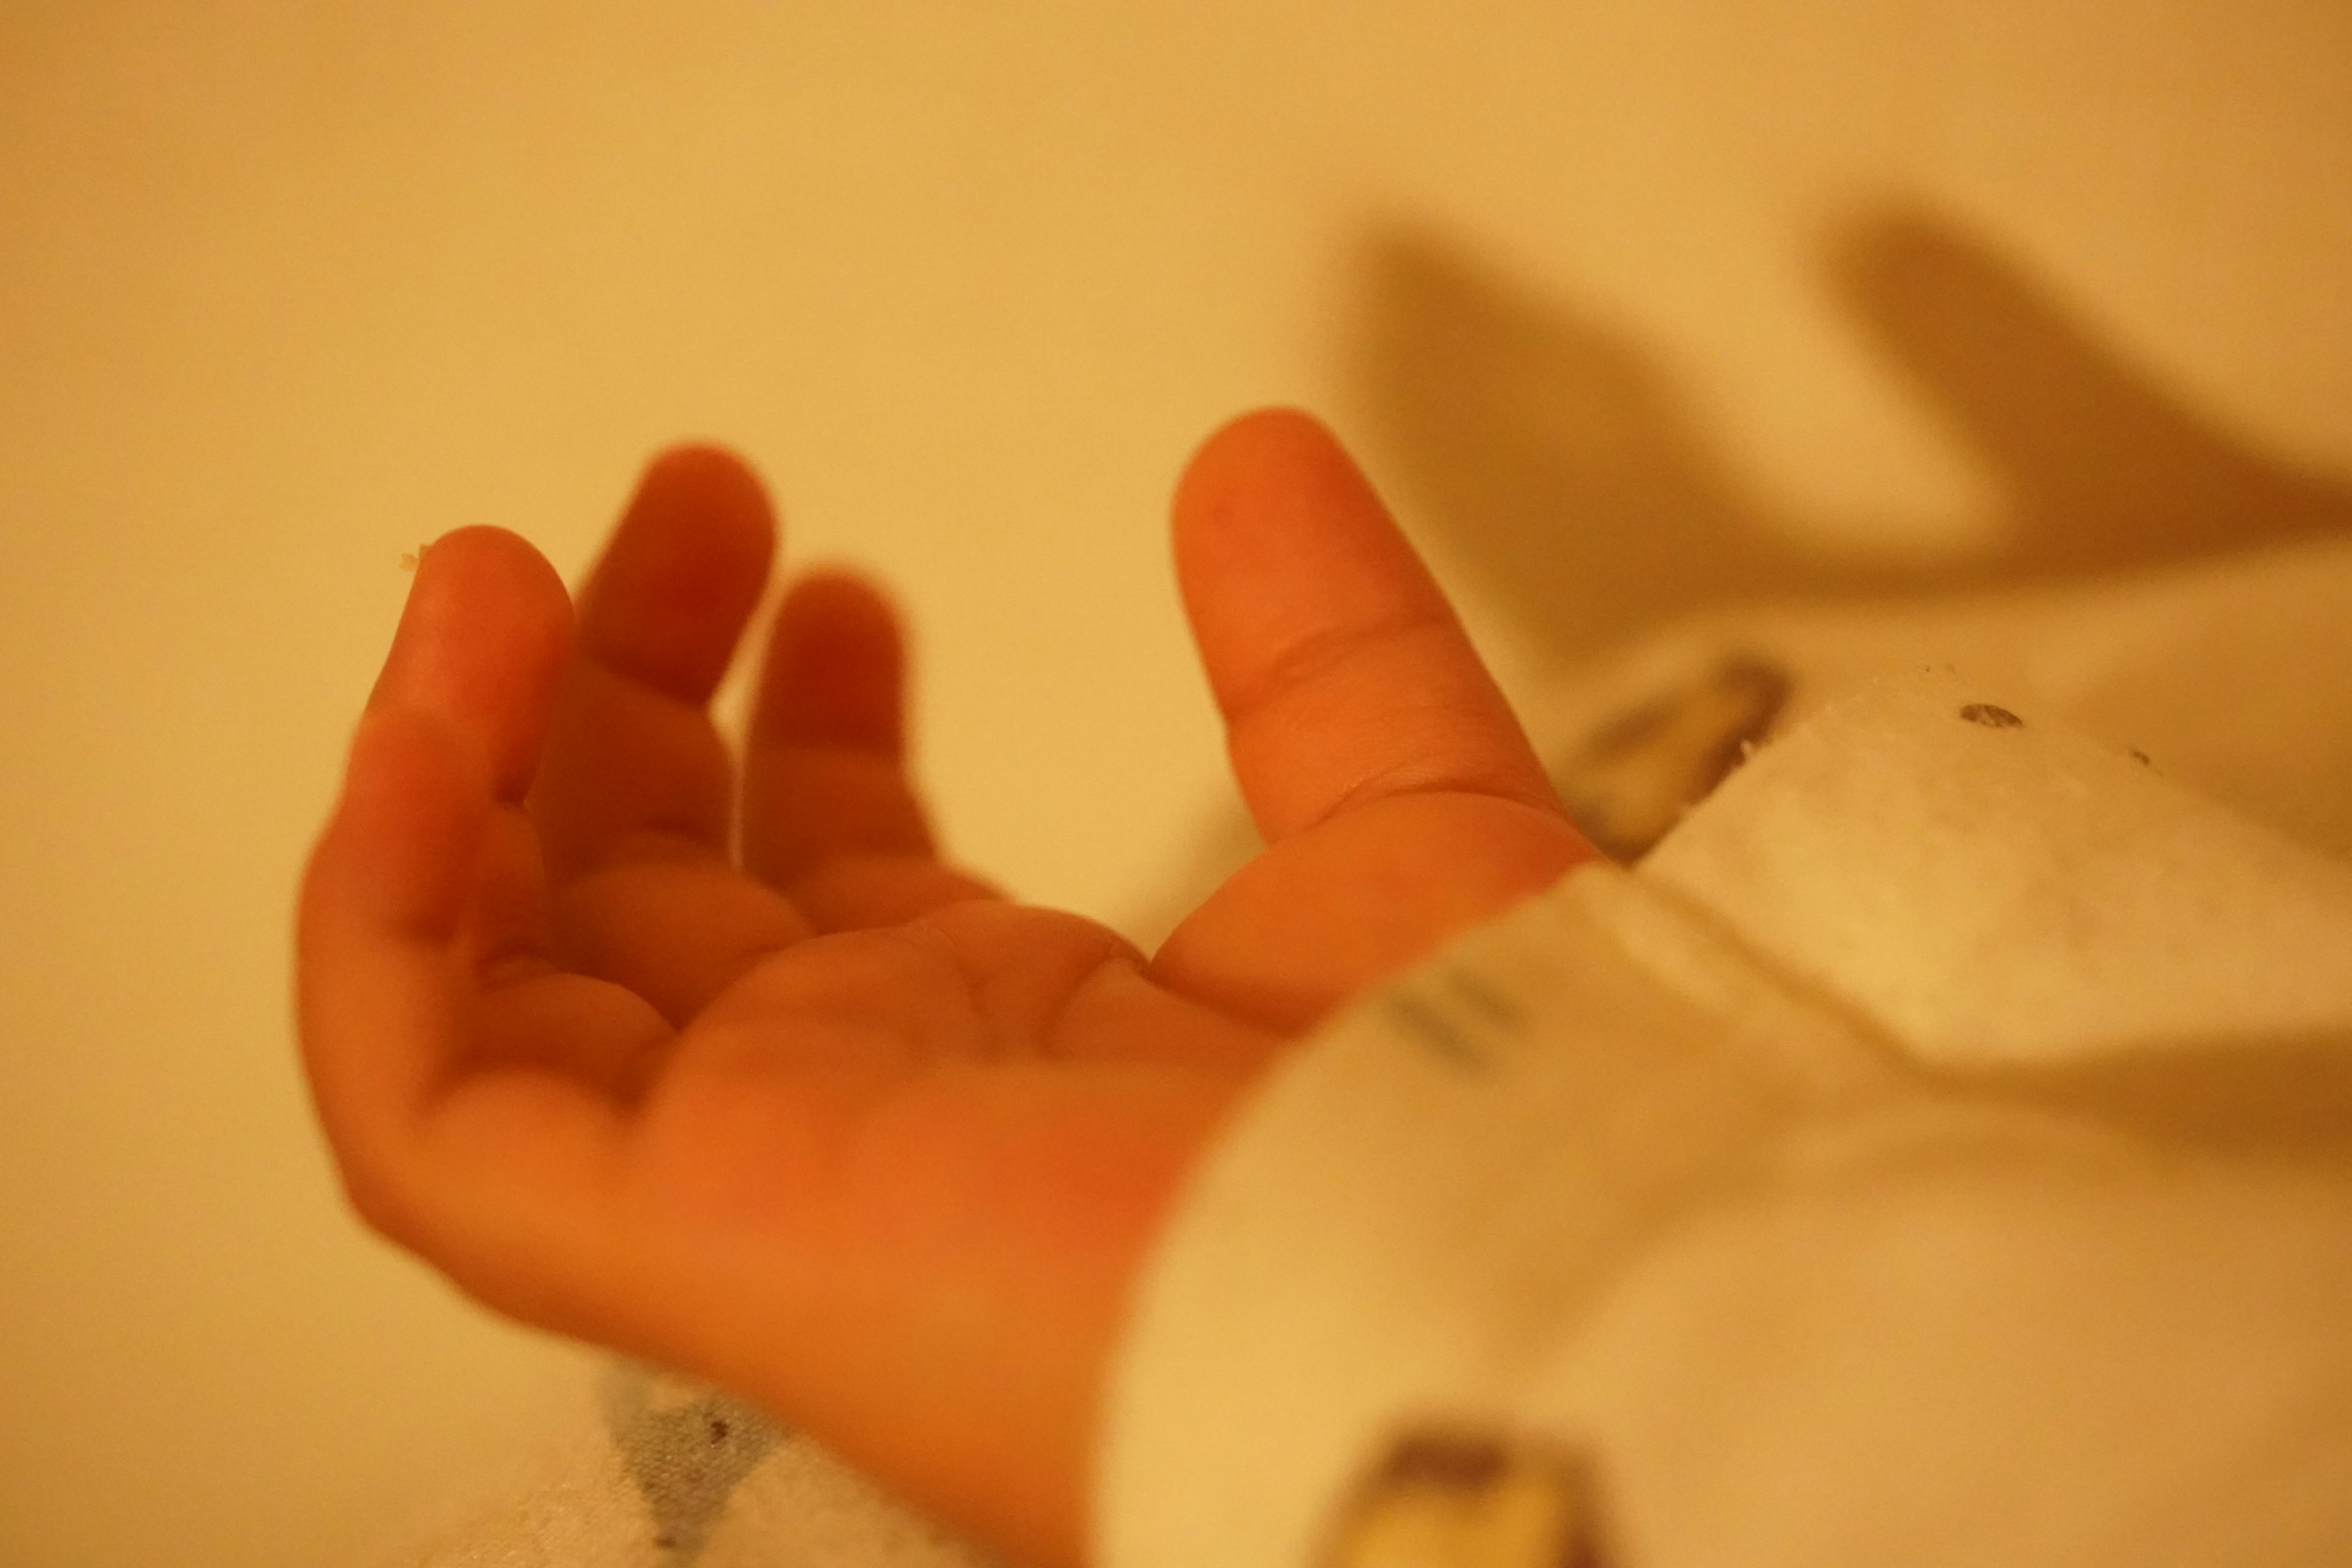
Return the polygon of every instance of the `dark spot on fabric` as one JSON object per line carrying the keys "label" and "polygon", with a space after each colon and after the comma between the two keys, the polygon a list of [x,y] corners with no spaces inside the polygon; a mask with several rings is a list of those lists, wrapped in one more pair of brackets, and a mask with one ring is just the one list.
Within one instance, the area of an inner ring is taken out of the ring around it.
{"label": "dark spot on fabric", "polygon": [[1958,716],[1967,721],[1985,727],[2011,729],[2023,727],[2023,721],[2015,713],[2004,708],[1990,703],[1970,703],[1960,708]]}
{"label": "dark spot on fabric", "polygon": [[644,1498],[665,1568],[692,1568],[739,1486],[783,1436],[753,1407],[716,1391],[658,1382],[651,1370],[621,1362],[600,1383],[598,1403],[614,1450]]}
{"label": "dark spot on fabric", "polygon": [[1746,760],[1766,735],[1790,696],[1791,679],[1778,665],[1750,655],[1734,653],[1702,673],[1616,713],[1589,732],[1577,749],[1553,769],[1553,780],[1571,817],[1603,853],[1622,863],[1637,859]]}
{"label": "dark spot on fabric", "polygon": [[2137,748],[2129,748],[2128,754],[2145,766],[2153,767],[2152,759],[2147,753]]}
{"label": "dark spot on fabric", "polygon": [[1602,1512],[1591,1462],[1584,1454],[1548,1438],[1445,1423],[1409,1429],[1397,1436],[1361,1478],[1338,1512],[1317,1568],[1370,1568],[1408,1561],[1432,1568],[1603,1568],[1610,1555],[1603,1547]]}
{"label": "dark spot on fabric", "polygon": [[1423,1433],[1409,1436],[1395,1445],[1373,1479],[1375,1485],[1431,1485],[1471,1489],[1491,1483],[1503,1473],[1507,1458],[1500,1444],[1489,1438]]}
{"label": "dark spot on fabric", "polygon": [[1516,1029],[1524,1024],[1524,1018],[1518,1007],[1507,997],[1473,973],[1455,968],[1445,973],[1444,981],[1449,991],[1463,1001],[1486,1023],[1500,1027]]}
{"label": "dark spot on fabric", "polygon": [[1390,1016],[1421,1044],[1455,1066],[1481,1071],[1492,1066],[1486,1054],[1433,1002],[1410,991],[1401,991],[1386,1000]]}

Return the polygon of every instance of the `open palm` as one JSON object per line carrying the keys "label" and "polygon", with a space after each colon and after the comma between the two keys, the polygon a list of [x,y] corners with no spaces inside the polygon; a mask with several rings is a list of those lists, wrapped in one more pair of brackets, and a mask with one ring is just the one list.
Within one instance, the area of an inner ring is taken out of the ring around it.
{"label": "open palm", "polygon": [[1228,425],[1195,458],[1176,500],[1177,566],[1243,792],[1269,845],[1148,958],[1099,925],[1012,902],[939,858],[902,763],[900,642],[885,602],[846,576],[803,577],[776,615],[740,773],[707,709],[763,589],[775,531],[756,480],[725,453],[684,447],[655,462],[574,609],[552,569],[512,534],[467,529],[432,547],[354,742],[344,790],[304,879],[299,935],[299,1027],[320,1110],[353,1202],[371,1223],[496,1309],[707,1377],[762,1403],[977,1537],[1039,1564],[1081,1559],[1088,1453],[1105,1367],[1136,1272],[1187,1167],[1259,1068],[1335,1004],[1590,856],[1443,598],[1345,455],[1303,416],[1266,412]]}

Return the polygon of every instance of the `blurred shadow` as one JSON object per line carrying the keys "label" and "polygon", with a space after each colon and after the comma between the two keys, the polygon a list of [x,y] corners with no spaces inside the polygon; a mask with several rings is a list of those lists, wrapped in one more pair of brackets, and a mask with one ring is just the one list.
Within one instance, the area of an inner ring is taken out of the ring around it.
{"label": "blurred shadow", "polygon": [[[1802,542],[1820,534],[1755,490],[1706,436],[1682,393],[1633,337],[1562,301],[1538,298],[1427,234],[1402,227],[1374,233],[1364,250],[1364,307],[1349,370],[1363,436],[1416,531],[1434,536],[1494,610],[1516,619],[1524,648],[1563,667],[1706,612],[1743,608],[1927,607],[1992,588],[2063,585],[2352,528],[2352,489],[2273,458],[2204,417],[2087,328],[2021,268],[1942,219],[1892,207],[1845,228],[1826,248],[1826,279],[1896,371],[1994,478],[2001,509],[1992,545],[1958,559],[1873,561]],[[1774,725],[1789,689],[1785,671],[1734,656],[1597,718],[1598,728],[1547,739],[1555,781],[1580,826],[1617,859],[1635,860]],[[1229,807],[1204,827],[1170,889],[1128,924],[1146,948],[1257,847],[1245,816]]]}
{"label": "blurred shadow", "polygon": [[2315,1035],[2303,1038],[2256,1037],[2189,1041],[2137,1040],[2069,1060],[1967,1070],[1932,1069],[1929,1076],[1954,1093],[2032,1106],[2126,1127],[2158,1142],[2243,1154],[2352,1161],[2352,1053],[2342,1036]]}
{"label": "blurred shadow", "polygon": [[1781,521],[1705,437],[1678,391],[1632,339],[1561,302],[1537,300],[1426,235],[1400,228],[1375,235],[1365,250],[1367,304],[1352,374],[1370,434],[1412,517],[1445,537],[1497,605],[1523,621],[1533,645],[1571,658],[1691,613],[1739,603],[1869,597],[2074,579],[2255,545],[2352,521],[2352,492],[2262,455],[2196,415],[2120,353],[2098,342],[2023,271],[1942,220],[1894,209],[1851,227],[1830,247],[1828,277],[1876,342],[1994,475],[2005,500],[2000,546],[1964,561],[1930,565],[1859,561],[1799,543],[1808,531]]}

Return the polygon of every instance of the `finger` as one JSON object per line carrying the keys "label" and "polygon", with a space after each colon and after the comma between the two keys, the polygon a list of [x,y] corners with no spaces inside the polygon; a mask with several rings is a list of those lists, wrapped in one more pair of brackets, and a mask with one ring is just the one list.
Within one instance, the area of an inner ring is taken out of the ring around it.
{"label": "finger", "polygon": [[[418,851],[431,865],[467,866],[467,882],[451,913],[454,964],[496,999],[491,1013],[477,1017],[471,1046],[478,1059],[558,1066],[593,1084],[614,1089],[648,1065],[634,1048],[614,1056],[609,1042],[592,1028],[541,1026],[536,1015],[568,986],[601,994],[603,986],[560,975],[551,952],[546,880],[538,837],[523,806],[571,640],[571,603],[552,568],[524,540],[496,529],[467,529],[447,536],[427,551],[369,708],[371,721],[411,731],[404,752],[394,742],[394,769],[404,768],[409,808],[473,822],[462,852],[428,831]],[[475,800],[444,774],[460,761],[434,761],[435,743],[484,775]],[[643,1006],[629,997],[624,1009],[634,1018]],[[525,988],[519,982],[545,977],[547,984]]]}
{"label": "finger", "polygon": [[306,868],[299,910],[297,984],[300,1037],[323,1125],[350,1168],[366,1169],[382,1151],[409,1135],[428,1097],[460,1054],[454,951],[489,811],[489,773],[453,728],[418,709],[373,702],[352,742],[343,791]]}
{"label": "finger", "polygon": [[1149,966],[1151,979],[1294,1039],[1342,1003],[1409,968],[1453,937],[1541,890],[1595,853],[1564,817],[1496,797],[1453,794],[1391,796],[1271,847],[1232,875],[1199,910],[1170,933]]}
{"label": "finger", "polygon": [[431,716],[487,775],[488,802],[472,884],[464,906],[464,947],[471,962],[485,963],[511,953],[544,953],[549,943],[545,889],[537,841],[520,805],[532,781],[570,638],[571,603],[554,572],[528,542],[501,530],[473,527],[446,536],[426,551],[369,705],[372,714],[398,710]]}
{"label": "finger", "polygon": [[629,987],[677,1023],[689,1017],[747,968],[812,929],[786,900],[736,868],[731,862],[732,760],[707,710],[761,593],[775,540],[772,516],[758,482],[738,458],[709,447],[680,447],[654,461],[582,594],[577,651],[566,672],[532,812],[548,848],[559,955],[569,964]]}
{"label": "finger", "polygon": [[784,889],[822,930],[898,923],[945,902],[989,894],[985,885],[939,862],[928,818],[906,770],[904,643],[889,604],[873,587],[847,574],[819,572],[797,582],[780,606],[766,654],[747,751],[741,851],[747,869]]}
{"label": "finger", "polygon": [[[618,1107],[580,1066],[642,1062],[667,1031],[636,998],[579,978],[506,964],[493,976],[467,960],[463,931],[497,801],[478,746],[439,714],[380,699],[356,734],[342,795],[306,868],[298,918],[297,1003],[300,1041],[320,1114],[353,1204],[378,1229],[508,1300],[547,1295],[534,1282],[563,1272],[544,1244],[575,1245],[594,1215],[619,1140]],[[544,1321],[571,1315],[556,1301],[536,1300]]]}
{"label": "finger", "polygon": [[653,461],[580,595],[578,637],[534,808],[558,881],[635,850],[648,837],[726,854],[732,764],[706,710],[761,591],[774,543],[773,518],[757,479],[731,455],[706,447],[682,447]]}
{"label": "finger", "polygon": [[[515,1001],[593,984],[556,974],[549,958],[543,877],[530,821],[520,804],[529,789],[570,639],[571,603],[552,568],[523,540],[499,530],[476,528],[447,535],[426,552],[354,746],[344,803],[321,840],[316,863],[340,900],[306,901],[305,910],[341,916],[320,930],[343,930],[353,976],[386,973],[388,960],[406,951],[413,997],[463,1010],[435,1028],[408,1027],[409,1049],[358,1053],[389,1070],[404,1063],[414,1085],[482,1064],[539,1062],[604,1085],[642,1066],[642,1050],[590,1028],[533,1029]],[[625,996],[599,1001],[637,1029],[643,1005]],[[412,1097],[379,1092],[365,1102],[398,1112]],[[396,996],[385,996],[385,1017],[400,1013]],[[373,909],[377,926],[371,935],[362,918]]]}
{"label": "finger", "polygon": [[1180,586],[1226,731],[1236,780],[1262,834],[1274,842],[1363,803],[1406,793],[1459,791],[1499,796],[1557,811],[1556,798],[1523,733],[1439,589],[1353,464],[1321,426],[1299,413],[1269,410],[1240,418],[1213,436],[1190,464],[1175,500],[1175,543]]}
{"label": "finger", "polygon": [[431,545],[421,563],[386,660],[370,698],[371,710],[399,705],[436,715],[488,772],[495,799],[519,802],[531,783],[541,749],[551,700],[572,637],[570,601],[552,569],[528,542],[503,530],[478,527],[457,531]]}

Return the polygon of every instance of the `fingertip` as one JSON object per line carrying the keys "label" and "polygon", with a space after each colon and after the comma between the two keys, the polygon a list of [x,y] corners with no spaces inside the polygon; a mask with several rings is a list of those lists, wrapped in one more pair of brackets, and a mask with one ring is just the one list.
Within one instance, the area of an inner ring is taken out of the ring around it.
{"label": "fingertip", "polygon": [[487,608],[537,640],[568,638],[572,619],[571,596],[559,573],[531,542],[511,531],[490,525],[469,525],[447,532],[426,548],[420,559],[398,637],[408,637],[415,621],[429,635],[446,630],[455,618],[479,617]]}
{"label": "fingertip", "polygon": [[811,571],[792,584],[779,608],[771,637],[756,722],[761,742],[791,746],[843,746],[895,757],[902,751],[905,654],[901,620],[891,600],[874,584],[848,570],[829,566]]}
{"label": "fingertip", "polygon": [[474,525],[449,532],[427,549],[368,707],[403,706],[436,714],[465,737],[485,756],[502,795],[520,795],[535,769],[541,726],[572,642],[572,607],[559,574],[532,545],[509,531]]}
{"label": "fingertip", "polygon": [[766,492],[751,461],[722,442],[705,438],[689,438],[673,442],[658,449],[646,464],[646,477],[681,484],[700,484],[758,499],[765,505]]}
{"label": "fingertip", "polygon": [[1331,432],[1316,418],[1294,408],[1267,408],[1244,415],[1211,435],[1188,469],[1177,496],[1174,545],[1179,585],[1213,688],[1228,716],[1266,682],[1286,679],[1297,657],[1352,632],[1389,628],[1404,621],[1451,621],[1442,595],[1370,484]]}
{"label": "fingertip", "polygon": [[804,569],[786,590],[781,612],[810,624],[871,639],[887,636],[895,642],[899,637],[900,617],[892,596],[859,572],[841,565],[820,565]]}
{"label": "fingertip", "polygon": [[689,701],[706,700],[732,658],[736,637],[757,605],[776,550],[775,515],[763,485],[742,458],[723,447],[698,441],[667,447],[649,461],[582,595],[581,634],[585,649],[618,672]]}
{"label": "fingertip", "polygon": [[1265,588],[1275,578],[1293,579],[1294,588],[1309,592],[1327,567],[1357,577],[1367,571],[1424,595],[1423,568],[1370,481],[1336,436],[1316,417],[1296,408],[1270,407],[1243,415],[1216,430],[1197,451],[1179,484],[1174,509],[1174,547],[1180,589],[1195,612],[1209,598]]}
{"label": "fingertip", "polygon": [[750,461],[733,450],[715,442],[694,440],[664,447],[646,464],[630,511],[650,505],[658,507],[674,519],[687,517],[697,522],[698,542],[706,552],[721,547],[741,559],[755,559],[763,570],[774,543],[776,512],[768,490]]}
{"label": "fingertip", "polygon": [[499,574],[503,579],[523,586],[550,585],[559,594],[564,591],[560,576],[533,544],[514,531],[489,524],[472,524],[448,531],[428,546],[418,566],[420,584],[461,568],[476,573]]}
{"label": "fingertip", "polygon": [[1312,413],[1294,405],[1270,405],[1242,412],[1219,426],[1202,444],[1198,457],[1216,461],[1269,451],[1293,450],[1302,447],[1339,447],[1339,443],[1325,423]]}
{"label": "fingertip", "polygon": [[1234,493],[1254,489],[1269,479],[1294,475],[1304,469],[1339,468],[1352,473],[1355,468],[1336,436],[1318,418],[1297,407],[1276,405],[1248,411],[1227,421],[1202,442],[1186,466],[1178,484],[1177,505],[1180,521],[1187,511],[1218,511]]}
{"label": "fingertip", "polygon": [[1361,471],[1321,422],[1294,409],[1265,409],[1228,423],[1202,446],[1178,492],[1175,544],[1180,587],[1213,694],[1224,721],[1236,777],[1262,830],[1276,839],[1370,798],[1443,787],[1538,801],[1550,793],[1518,727],[1437,584]]}
{"label": "fingertip", "polygon": [[[924,890],[919,908],[938,902],[956,879],[939,866],[926,816],[906,770],[906,657],[898,612],[881,589],[856,573],[831,567],[811,572],[793,584],[784,597],[770,637],[750,738],[742,822],[744,863],[773,885],[787,889],[806,911],[814,896],[833,919],[853,904],[866,917],[878,918],[874,894],[883,881]],[[845,879],[853,890],[845,902],[813,892],[810,879],[820,868],[854,866]],[[904,864],[906,877],[895,879],[883,864]]]}

